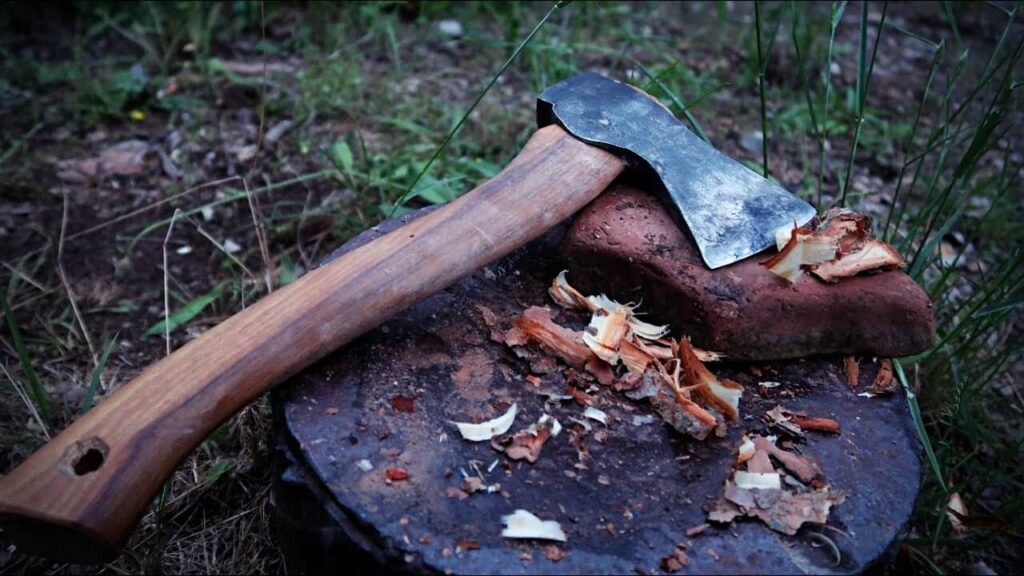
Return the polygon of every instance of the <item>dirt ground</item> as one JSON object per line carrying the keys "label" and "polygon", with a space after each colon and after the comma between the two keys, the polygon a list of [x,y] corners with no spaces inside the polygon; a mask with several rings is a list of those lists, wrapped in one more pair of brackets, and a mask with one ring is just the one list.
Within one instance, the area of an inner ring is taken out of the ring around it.
{"label": "dirt ground", "polygon": [[[246,7],[229,37],[207,36],[208,47],[189,39],[167,49],[158,33],[148,38],[129,20],[95,18],[96,10],[25,3],[3,8],[0,96],[0,280],[21,335],[0,329],[0,360],[9,374],[0,381],[0,473],[10,470],[76,417],[98,372],[97,403],[152,363],[266,294],[267,277],[275,287],[302,274],[350,236],[380,221],[458,116],[451,109],[466,110],[501,62],[545,11],[534,5],[505,21],[449,4],[430,10],[409,4],[334,12],[313,4],[279,6],[260,20],[260,3]],[[563,68],[596,69],[627,80],[640,74],[625,49],[639,62],[657,62],[657,47],[632,38],[669,37],[682,66],[707,95],[693,111],[718,149],[752,163],[762,160],[748,136],[760,129],[757,89],[734,78],[750,64],[746,44],[721,38],[712,46],[719,17],[734,31],[749,25],[750,12],[727,2],[728,8],[644,5],[636,10],[663,15],[644,24],[580,7],[581,28],[553,20],[545,46],[554,53],[577,41],[571,64],[535,64],[549,54],[539,49],[509,69],[455,137],[438,178],[446,191],[461,192],[512,158],[532,126],[535,88],[566,75]],[[270,400],[264,397],[224,424],[183,462],[118,559],[100,568],[57,564],[25,556],[0,535],[0,573],[167,572],[286,573],[287,566],[274,544],[268,458]],[[887,32],[877,53],[869,104],[881,114],[850,176],[858,209],[883,220],[905,155],[886,128],[913,116],[929,71],[931,52],[913,37]],[[1008,568],[1019,551],[977,553],[980,536],[918,547],[901,558],[900,570]],[[792,190],[811,192],[817,160],[816,141],[793,126],[769,142],[773,176]],[[766,81],[777,90],[774,120],[783,127],[803,98],[791,55],[779,51],[767,68]],[[940,11],[900,4],[889,7],[889,22],[929,37],[954,41]],[[963,12],[958,32],[977,57],[993,50],[1003,23],[989,13]],[[52,421],[42,426],[11,381],[30,382],[18,348],[19,338],[52,405]],[[997,242],[974,244],[961,282],[950,289],[965,298],[985,280]],[[833,81],[847,88],[856,82],[856,23],[840,29]],[[1019,367],[1000,378],[998,391],[1008,405],[1007,435],[1019,437],[1021,390]],[[838,136],[831,149],[833,168],[824,176],[825,204],[833,202],[850,142]],[[1017,131],[1006,134],[997,149],[1021,163]],[[164,339],[165,295],[170,312],[193,308]],[[995,516],[1008,497],[997,490],[979,505]],[[625,22],[601,50],[603,17]],[[994,154],[980,162],[980,172],[998,172],[1002,156]],[[335,21],[348,39],[324,50]],[[1021,199],[1010,197],[1008,223],[1019,220]],[[89,76],[113,68],[121,74],[104,84]],[[1006,333],[999,345],[1019,341],[1019,325]],[[467,32],[444,31],[441,21],[459,23]],[[921,126],[934,127],[937,117],[925,114]],[[412,207],[431,203],[426,193]]]}

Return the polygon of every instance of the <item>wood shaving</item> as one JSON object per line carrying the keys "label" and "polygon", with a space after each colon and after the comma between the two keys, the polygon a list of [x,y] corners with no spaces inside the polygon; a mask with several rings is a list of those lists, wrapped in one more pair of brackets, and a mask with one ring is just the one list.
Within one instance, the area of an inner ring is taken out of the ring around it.
{"label": "wood shaving", "polygon": [[845,371],[849,388],[852,390],[856,389],[859,383],[859,363],[855,356],[846,356],[844,360]]}
{"label": "wood shaving", "polygon": [[761,263],[774,273],[792,283],[796,282],[806,269],[823,281],[832,283],[863,272],[881,269],[890,269],[905,266],[902,258],[889,244],[869,238],[869,222],[867,216],[842,209],[832,209],[804,226],[776,231],[776,241],[779,252]]}
{"label": "wood shaving", "polygon": [[[583,341],[581,334],[557,324],[551,319],[551,312],[547,308],[535,307],[526,308],[523,314],[515,319],[513,329],[524,335],[526,341],[535,342],[556,355],[572,367],[582,368],[594,355]],[[511,346],[520,345],[526,342],[518,338],[518,334],[508,334],[506,340]]]}
{"label": "wood shaving", "polygon": [[516,415],[517,405],[513,404],[502,416],[482,423],[470,423],[450,422],[457,427],[463,439],[475,442],[486,441],[490,440],[492,437],[504,434],[509,430],[513,423]]}
{"label": "wood shaving", "polygon": [[502,517],[502,521],[505,526],[501,533],[501,537],[512,539],[537,539],[567,542],[566,536],[558,522],[550,520],[542,520],[527,510],[517,509],[514,513]]}

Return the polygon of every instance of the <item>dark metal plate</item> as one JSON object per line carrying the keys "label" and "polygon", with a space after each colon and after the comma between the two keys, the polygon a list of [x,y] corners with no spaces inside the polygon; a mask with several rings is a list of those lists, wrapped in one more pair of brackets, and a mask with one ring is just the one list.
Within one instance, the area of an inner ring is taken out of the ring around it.
{"label": "dark metal plate", "polygon": [[[632,418],[652,411],[605,388],[599,394],[599,407],[613,417],[603,444],[591,433],[585,440],[590,456],[578,467],[577,449],[570,444],[570,416],[581,417],[582,407],[570,401],[552,407],[525,378],[529,368],[503,345],[492,342],[478,307],[483,304],[506,322],[527,306],[549,304],[546,287],[561,266],[555,251],[559,230],[404,313],[300,375],[275,400],[290,463],[279,476],[277,499],[284,540],[292,542],[289,566],[321,571],[361,565],[398,571],[478,573],[654,573],[679,542],[687,545],[690,573],[858,573],[878,562],[898,539],[912,514],[920,479],[919,447],[903,398],[862,398],[849,391],[838,359],[819,359],[776,364],[715,366],[714,370],[747,386],[741,405],[744,420],[729,427],[727,437],[698,442],[684,439],[659,421],[636,427]],[[795,537],[781,535],[754,521],[739,521],[687,539],[686,530],[706,522],[705,508],[720,495],[742,433],[766,431],[759,416],[776,404],[839,420],[844,431],[837,438],[810,433],[801,450],[818,461],[831,485],[848,493],[846,501],[833,510],[827,528],[805,528]],[[513,401],[520,407],[513,431],[523,428],[547,411],[567,428],[547,442],[537,463],[508,462],[486,443],[464,442],[450,422],[497,417]],[[546,543],[502,539],[501,517],[520,508],[559,522],[568,535],[564,558],[555,563],[545,556]],[[462,501],[448,497],[446,491],[461,484],[460,468],[470,473],[472,461],[478,461],[489,482],[501,483],[501,493],[477,493]],[[807,534],[820,531],[837,545],[842,555],[838,566],[833,553]],[[565,386],[559,373],[544,374],[541,389],[561,391]],[[383,473],[388,467],[408,470],[410,479],[388,484]],[[310,495],[300,509],[287,494],[299,484]],[[783,383],[759,396],[756,383],[767,380]],[[477,540],[479,550],[456,550],[458,540]],[[369,473],[356,466],[364,458],[374,465]],[[500,463],[488,474],[485,469],[497,458]],[[875,369],[865,361],[863,373]]]}

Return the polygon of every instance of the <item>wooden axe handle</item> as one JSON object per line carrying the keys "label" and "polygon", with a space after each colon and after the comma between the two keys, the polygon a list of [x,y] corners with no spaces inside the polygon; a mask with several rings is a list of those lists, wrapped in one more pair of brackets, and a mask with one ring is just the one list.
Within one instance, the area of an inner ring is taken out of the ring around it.
{"label": "wooden axe handle", "polygon": [[116,555],[163,484],[183,459],[219,424],[267,390],[395,314],[534,239],[590,202],[624,169],[624,162],[614,155],[575,139],[556,125],[537,130],[520,154],[497,176],[449,204],[313,271],[232,317],[149,368],[75,422],[0,481],[0,525],[23,551],[76,562],[99,562]]}

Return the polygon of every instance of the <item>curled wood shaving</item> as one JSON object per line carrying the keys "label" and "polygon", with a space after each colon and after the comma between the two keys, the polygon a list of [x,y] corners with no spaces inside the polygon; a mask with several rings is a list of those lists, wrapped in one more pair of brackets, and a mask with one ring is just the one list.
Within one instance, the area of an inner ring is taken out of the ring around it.
{"label": "curled wood shaving", "polygon": [[905,265],[903,258],[889,245],[877,240],[868,240],[860,250],[839,257],[814,267],[811,271],[817,277],[827,282],[836,282],[840,279],[850,277],[865,271],[874,270],[900,268]]}
{"label": "curled wood shaving", "polygon": [[777,254],[762,263],[773,272],[792,283],[797,281],[802,275],[804,270],[808,270],[823,281],[832,282],[870,270],[901,267],[905,264],[899,254],[890,245],[869,238],[869,224],[867,216],[842,209],[832,209],[804,226],[776,231]]}
{"label": "curled wood shaving", "polygon": [[513,404],[504,414],[494,419],[480,423],[468,423],[452,422],[458,429],[463,439],[476,442],[491,440],[492,437],[504,434],[509,430],[514,421],[517,410],[517,405]]}
{"label": "curled wood shaving", "polygon": [[645,372],[648,366],[656,361],[656,358],[639,346],[630,341],[622,341],[618,349],[619,359],[630,373],[641,374]]}
{"label": "curled wood shaving", "polygon": [[726,419],[732,421],[736,420],[739,414],[738,409],[743,390],[742,386],[735,382],[727,379],[718,379],[708,370],[695,354],[688,338],[683,338],[679,344],[680,358],[686,374],[686,385],[691,388],[706,402],[722,412]]}
{"label": "curled wood shaving", "polygon": [[607,414],[603,411],[592,406],[588,406],[584,411],[583,414],[584,417],[597,421],[606,426],[607,426]]}
{"label": "curled wood shaving", "polygon": [[794,228],[786,245],[776,255],[761,263],[767,268],[791,283],[795,283],[803,275],[803,267],[823,263],[835,258],[838,250],[838,240],[823,236],[817,236],[812,232],[803,228]]}
{"label": "curled wood shaving", "polygon": [[568,309],[584,309],[591,310],[591,304],[587,298],[569,284],[566,278],[566,270],[562,270],[553,281],[551,287],[549,287],[549,293],[553,300],[561,306]]}

